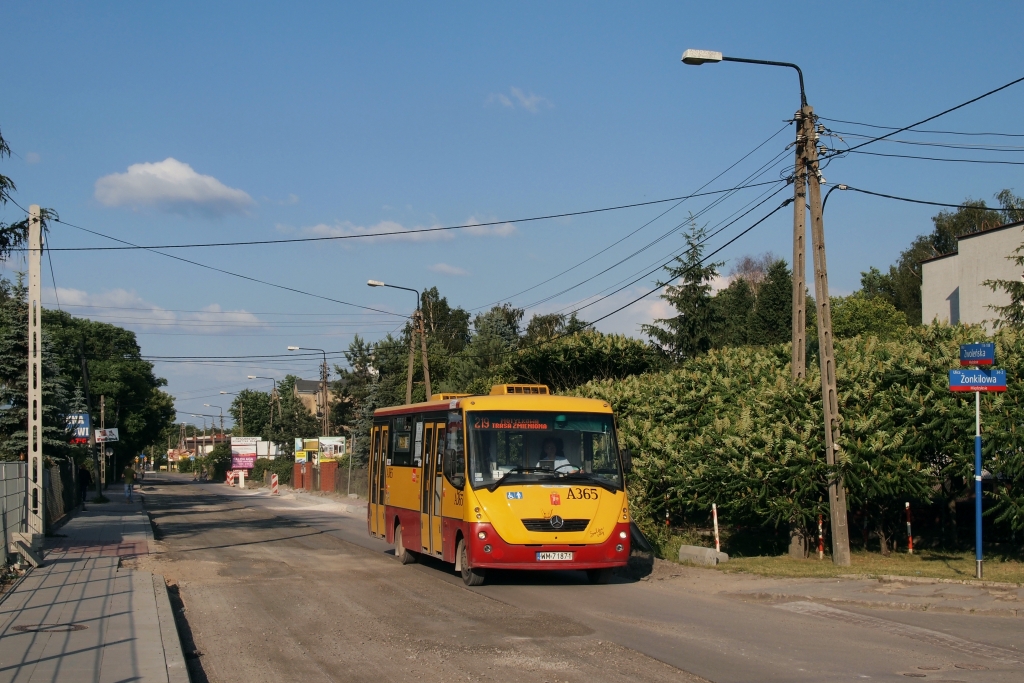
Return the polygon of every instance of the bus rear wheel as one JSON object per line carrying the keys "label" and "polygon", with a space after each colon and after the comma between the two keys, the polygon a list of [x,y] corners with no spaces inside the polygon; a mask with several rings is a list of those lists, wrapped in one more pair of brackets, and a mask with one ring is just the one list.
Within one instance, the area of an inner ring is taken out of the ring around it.
{"label": "bus rear wheel", "polygon": [[586,570],[588,580],[591,584],[600,585],[608,584],[614,573],[614,568],[601,568],[599,569],[594,569]]}
{"label": "bus rear wheel", "polygon": [[484,583],[487,572],[483,569],[469,567],[468,558],[468,554],[465,541],[460,538],[458,549],[462,579],[467,586],[479,586]]}
{"label": "bus rear wheel", "polygon": [[416,557],[414,553],[405,548],[402,536],[402,528],[400,524],[396,526],[395,533],[395,556],[402,565],[413,563],[416,561]]}

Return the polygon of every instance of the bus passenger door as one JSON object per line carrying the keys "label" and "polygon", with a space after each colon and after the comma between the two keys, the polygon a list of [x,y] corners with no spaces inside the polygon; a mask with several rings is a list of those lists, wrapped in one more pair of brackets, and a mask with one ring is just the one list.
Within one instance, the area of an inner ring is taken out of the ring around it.
{"label": "bus passenger door", "polygon": [[436,556],[442,556],[442,514],[443,474],[443,455],[445,439],[445,423],[440,422],[434,424],[435,441],[431,456],[431,470],[432,476],[428,477],[431,482],[431,490],[430,503],[431,507],[430,516],[431,542],[430,552]]}
{"label": "bus passenger door", "polygon": [[389,469],[388,457],[390,452],[389,441],[389,426],[383,425],[380,431],[380,444],[378,450],[378,456],[379,470],[377,475],[378,483],[378,498],[379,502],[376,515],[378,535],[387,538],[387,526],[385,522],[385,509],[389,501],[389,494],[386,480],[386,476]]}
{"label": "bus passenger door", "polygon": [[434,426],[430,423],[425,423],[422,428],[423,432],[421,451],[421,516],[420,520],[421,538],[421,546],[424,551],[429,553],[431,544],[430,533],[431,529],[430,522],[430,510],[431,494],[433,486],[430,474],[433,470],[433,456]]}
{"label": "bus passenger door", "polygon": [[381,465],[379,461],[380,447],[380,426],[372,427],[370,446],[368,481],[368,519],[369,533],[374,536],[378,535],[377,518],[377,508],[380,503],[377,480]]}

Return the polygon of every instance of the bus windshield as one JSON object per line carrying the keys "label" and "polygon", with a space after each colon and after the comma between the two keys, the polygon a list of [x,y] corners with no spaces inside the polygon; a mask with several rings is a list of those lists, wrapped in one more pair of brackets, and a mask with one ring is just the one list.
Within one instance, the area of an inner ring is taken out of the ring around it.
{"label": "bus windshield", "polygon": [[607,488],[622,489],[622,481],[612,416],[607,414],[542,412],[536,411],[484,411],[466,414],[470,449],[470,483],[476,488],[562,479],[590,480]]}

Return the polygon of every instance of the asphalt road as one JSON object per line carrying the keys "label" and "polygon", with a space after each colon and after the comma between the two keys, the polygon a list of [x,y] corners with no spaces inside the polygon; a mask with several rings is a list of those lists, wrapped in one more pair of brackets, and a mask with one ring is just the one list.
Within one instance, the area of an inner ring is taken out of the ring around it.
{"label": "asphalt road", "polygon": [[531,681],[708,680],[717,682],[905,680],[910,677],[934,681],[1018,681],[1024,679],[1024,619],[832,607],[801,600],[765,603],[730,593],[730,582],[743,580],[719,572],[677,569],[665,562],[647,581],[617,579],[607,586],[592,586],[577,572],[507,572],[490,574],[486,586],[467,589],[449,566],[435,561],[403,566],[393,559],[391,546],[367,535],[364,515],[338,513],[337,507],[271,498],[264,491],[239,491],[220,484],[193,485],[185,478],[167,477],[146,480],[146,507],[152,517],[162,551],[141,561],[175,585],[182,601],[185,632],[200,654],[191,660],[194,681],[210,681],[515,680]]}

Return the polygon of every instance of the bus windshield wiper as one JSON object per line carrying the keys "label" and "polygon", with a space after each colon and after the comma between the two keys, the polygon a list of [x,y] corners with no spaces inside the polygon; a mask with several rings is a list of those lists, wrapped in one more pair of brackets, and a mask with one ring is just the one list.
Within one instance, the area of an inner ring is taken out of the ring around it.
{"label": "bus windshield wiper", "polygon": [[509,476],[513,474],[528,473],[544,472],[553,474],[555,472],[550,468],[535,467],[531,468],[515,467],[502,475],[499,479],[487,487],[488,491],[493,493],[498,487],[502,485]]}

